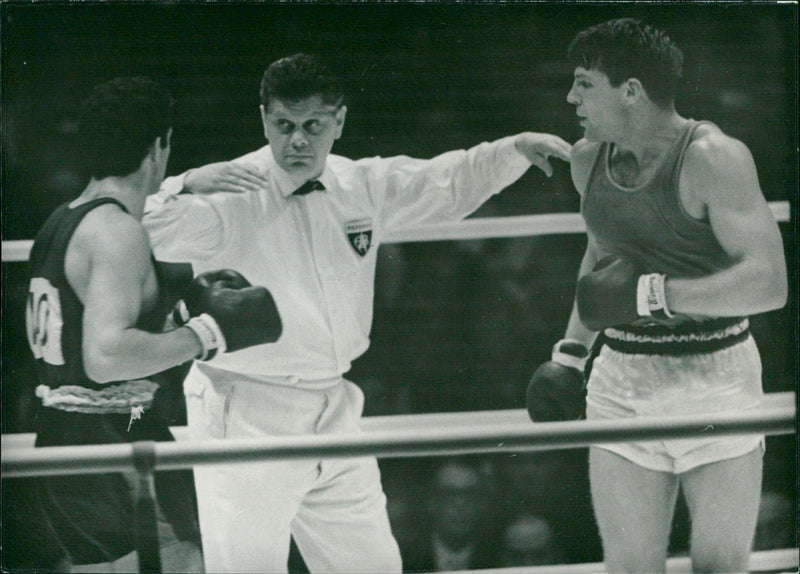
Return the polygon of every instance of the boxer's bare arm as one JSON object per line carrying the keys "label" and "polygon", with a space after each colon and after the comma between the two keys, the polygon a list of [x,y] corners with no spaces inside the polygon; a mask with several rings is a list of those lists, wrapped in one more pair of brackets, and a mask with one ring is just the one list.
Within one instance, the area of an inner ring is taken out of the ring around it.
{"label": "boxer's bare arm", "polygon": [[[578,192],[582,197],[587,186],[598,145],[582,138],[572,148],[571,173],[573,184]],[[589,350],[592,346],[597,334],[586,327],[580,320],[576,305],[574,302],[563,338],[582,341]],[[579,278],[592,270],[600,258],[596,242],[591,232],[587,231],[587,247],[581,262],[578,274]]]}
{"label": "boxer's bare arm", "polygon": [[761,191],[753,158],[745,144],[716,131],[692,143],[687,151],[680,179],[681,196],[694,199],[704,207],[713,232],[722,247],[736,263],[726,269],[705,277],[693,279],[668,278],[666,284],[666,297],[669,308],[676,313],[717,316],[732,316],[756,314],[782,307],[787,299],[787,277],[782,238],[777,224]]}
{"label": "boxer's bare arm", "polygon": [[[537,423],[558,420],[573,420],[585,415],[585,392],[584,369],[590,351],[598,334],[588,328],[580,321],[576,301],[573,304],[563,338],[554,348],[551,360],[541,365],[533,374],[526,393],[526,405],[530,418]],[[570,165],[573,182],[579,194],[583,195],[590,175],[591,167],[597,148],[585,140],[581,140],[572,147]],[[587,247],[582,259],[578,273],[579,277],[591,272],[599,258],[596,242],[589,231]]]}
{"label": "boxer's bare arm", "polygon": [[113,206],[102,206],[86,216],[73,237],[68,250],[65,265],[68,279],[84,305],[82,346],[85,370],[90,378],[101,383],[145,377],[193,359],[202,351],[198,338],[190,329],[182,328],[163,334],[153,334],[134,328],[148,297],[153,299],[157,290],[147,237],[143,228],[136,220]]}
{"label": "boxer's bare arm", "polygon": [[[597,332],[589,329],[581,322],[578,311],[577,303],[574,301],[565,332],[564,338],[576,340],[581,342],[585,345],[587,349],[591,349],[597,336]],[[578,275],[580,277],[592,271],[600,258],[595,241],[591,234],[587,232],[588,237],[587,248],[582,259]]]}

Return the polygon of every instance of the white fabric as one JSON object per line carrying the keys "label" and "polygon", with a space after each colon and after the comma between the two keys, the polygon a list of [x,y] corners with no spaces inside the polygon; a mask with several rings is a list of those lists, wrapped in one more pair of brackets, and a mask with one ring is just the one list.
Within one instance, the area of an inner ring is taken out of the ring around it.
{"label": "white fabric", "polygon": [[661,316],[672,317],[673,315],[669,310],[666,303],[665,284],[665,275],[653,273],[655,274],[646,274],[639,277],[637,285],[637,313],[641,316],[645,317],[654,316]]}
{"label": "white fabric", "polygon": [[[745,341],[718,351],[677,356],[670,356],[620,353],[605,345],[594,362],[587,386],[587,420],[628,419],[638,417],[664,418],[679,415],[741,413],[759,408],[764,398],[761,381],[762,365],[754,339],[750,337]],[[764,445],[764,434],[703,437],[702,432],[698,438],[689,438],[597,444],[593,447],[611,451],[645,468],[657,471],[680,474],[702,465],[740,456]]]}
{"label": "white fabric", "polygon": [[[527,171],[531,164],[515,149],[513,137],[467,150],[449,152],[427,161],[403,157],[353,160],[331,154],[320,180],[327,189],[292,197],[297,185],[277,164],[268,145],[237,160],[258,170],[267,182],[263,190],[241,194],[180,195],[184,176],[167,179],[159,193],[149,199],[144,219],[156,257],[161,261],[191,262],[195,274],[221,268],[234,268],[255,285],[263,285],[272,293],[284,324],[280,341],[214,357],[210,362],[194,363],[185,381],[189,434],[194,439],[345,432],[357,432],[364,397],[358,388],[340,377],[369,345],[377,250],[383,236],[415,225],[460,220]],[[210,572],[285,572],[291,533],[312,572],[401,572],[399,549],[391,533],[377,463],[373,457],[344,460],[279,461],[244,465],[197,466],[195,472],[206,568]]]}
{"label": "white fabric", "polygon": [[[583,374],[589,357],[589,352],[584,343],[576,339],[562,339],[555,344],[552,351],[551,360],[565,366],[580,370]],[[568,343],[577,344],[584,348],[586,354],[582,357],[578,357],[560,350],[562,345]]]}
{"label": "white fabric", "polygon": [[101,389],[92,389],[78,385],[63,385],[54,389],[44,385],[38,385],[35,389],[35,393],[42,401],[43,406],[69,412],[76,412],[100,414],[117,413],[128,413],[135,409],[150,408],[159,385],[151,380],[139,379],[109,385]]}
{"label": "white fabric", "polygon": [[[201,465],[194,468],[204,552],[207,572],[286,572],[290,534],[294,537],[311,572],[401,572],[401,562],[398,547],[391,533],[377,462],[371,457],[348,459],[318,460],[286,460],[230,465]],[[324,389],[238,380],[234,374],[220,374],[206,364],[196,363],[185,385],[189,434],[192,440],[357,432],[363,404],[363,394],[356,385],[341,378],[327,382]]]}
{"label": "white fabric", "polygon": [[198,358],[200,360],[206,360],[216,352],[223,353],[227,350],[227,345],[224,334],[213,317],[208,314],[204,313],[196,317],[192,317],[186,324],[197,336],[201,344],[203,350]]}
{"label": "white fabric", "polygon": [[[391,232],[422,224],[460,220],[522,175],[531,165],[515,148],[511,137],[463,150],[448,152],[429,160],[401,157],[352,160],[331,154],[320,179],[327,189],[302,196],[290,196],[296,187],[287,173],[278,167],[268,145],[234,161],[259,169],[269,184],[259,192],[239,194],[222,193],[206,196],[180,195],[184,177],[166,179],[160,191],[148,200],[144,219],[156,258],[163,261],[192,262],[195,274],[224,267],[239,270],[252,284],[266,286],[274,297],[285,327],[279,342],[216,356],[210,364],[254,378],[289,376],[303,381],[334,377],[349,370],[351,361],[367,350],[372,319],[376,252],[382,238]],[[365,255],[360,255],[348,239],[347,230],[371,229],[371,245]]]}

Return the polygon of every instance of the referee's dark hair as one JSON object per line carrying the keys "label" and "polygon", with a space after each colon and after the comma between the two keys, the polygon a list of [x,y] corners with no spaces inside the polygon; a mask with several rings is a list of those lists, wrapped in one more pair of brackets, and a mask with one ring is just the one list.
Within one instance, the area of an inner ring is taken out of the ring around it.
{"label": "referee's dark hair", "polygon": [[269,66],[263,75],[260,88],[260,99],[264,107],[268,108],[269,102],[273,98],[289,102],[296,102],[317,95],[321,96],[323,102],[327,105],[338,107],[344,103],[344,90],[342,80],[314,56],[309,54],[299,53],[276,60]]}

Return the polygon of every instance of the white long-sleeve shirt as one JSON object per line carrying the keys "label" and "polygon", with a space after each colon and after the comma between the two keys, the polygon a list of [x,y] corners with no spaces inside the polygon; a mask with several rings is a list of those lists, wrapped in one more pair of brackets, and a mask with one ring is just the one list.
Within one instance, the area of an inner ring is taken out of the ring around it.
{"label": "white long-sleeve shirt", "polygon": [[217,356],[210,365],[256,380],[310,381],[340,377],[369,346],[377,248],[388,233],[422,224],[463,219],[493,195],[517,180],[530,166],[530,162],[515,149],[513,136],[464,150],[451,151],[425,161],[404,156],[355,160],[329,154],[320,180],[327,189],[293,197],[295,187],[288,174],[277,165],[269,145],[235,160],[259,170],[267,183],[259,192],[202,195],[180,194],[185,174],[165,180],[158,193],[148,199],[143,222],[148,231],[156,258],[163,261],[190,262],[196,274],[227,267],[242,273],[252,284],[265,286],[272,293],[284,324],[279,341]]}

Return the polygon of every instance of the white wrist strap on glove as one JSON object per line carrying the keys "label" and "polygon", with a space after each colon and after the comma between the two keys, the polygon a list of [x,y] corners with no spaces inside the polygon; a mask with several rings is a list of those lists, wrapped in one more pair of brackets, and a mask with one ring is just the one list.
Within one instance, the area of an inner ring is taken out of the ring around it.
{"label": "white wrist strap on glove", "polygon": [[639,277],[637,288],[637,314],[643,317],[652,317],[658,319],[665,319],[673,317],[667,306],[665,292],[665,284],[666,276],[661,274],[646,274]]}
{"label": "white wrist strap on glove", "polygon": [[198,355],[197,360],[205,361],[213,358],[218,353],[224,353],[227,348],[225,337],[214,318],[205,313],[195,317],[190,318],[186,325],[189,328],[196,334],[200,341],[202,348],[202,353]]}
{"label": "white wrist strap on glove", "polygon": [[[582,372],[585,372],[585,367],[589,357],[589,352],[584,343],[575,339],[562,339],[556,343],[553,348],[551,360],[567,367],[574,368]],[[574,353],[564,352],[561,348],[567,344],[578,348],[569,351],[577,351],[581,353],[580,357]]]}

